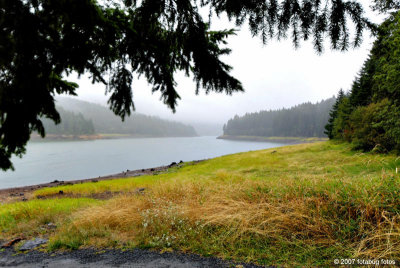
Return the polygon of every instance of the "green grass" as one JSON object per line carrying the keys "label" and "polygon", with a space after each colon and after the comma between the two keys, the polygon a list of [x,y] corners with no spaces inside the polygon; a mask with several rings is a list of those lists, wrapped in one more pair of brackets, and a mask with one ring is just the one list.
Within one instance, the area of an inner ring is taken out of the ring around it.
{"label": "green grass", "polygon": [[70,199],[72,198],[65,198],[61,199],[35,200],[24,202],[20,202],[8,204],[0,205],[0,238],[2,233],[7,235],[2,238],[8,238],[13,235],[26,236],[33,236],[44,232],[39,228],[49,223],[58,224],[62,224],[68,215],[80,208],[90,206],[96,204],[100,204],[101,202],[92,199],[82,198]]}
{"label": "green grass", "polygon": [[[43,200],[43,206],[33,203],[31,207],[18,203],[0,207],[0,215],[9,215],[15,206],[26,215],[35,215],[30,217],[6,216],[2,235],[15,233],[15,229],[6,229],[15,224],[21,231],[28,232],[23,223],[29,221],[33,230],[47,221],[40,217],[37,208],[53,204],[44,215],[58,222],[58,229],[50,234],[49,249],[67,248],[72,249],[89,246],[104,247],[138,247],[165,250],[176,250],[214,256],[241,261],[270,265],[301,266],[332,265],[334,258],[400,258],[400,174],[395,173],[396,167],[400,167],[400,158],[394,155],[366,154],[351,150],[348,145],[332,142],[296,145],[224,156],[171,170],[164,174],[48,188],[35,191],[35,195],[50,196],[61,190],[72,195],[85,196],[108,191],[118,193],[113,199],[97,202],[87,199],[78,205],[65,210],[55,208],[58,203],[63,207],[74,199]],[[140,187],[146,187],[144,194],[138,194],[135,190]]]}
{"label": "green grass", "polygon": [[153,184],[161,179],[162,176],[143,176],[136,178],[128,178],[118,179],[106,181],[102,181],[87,183],[71,185],[60,186],[49,188],[45,188],[38,190],[34,192],[34,196],[45,196],[57,194],[61,190],[66,194],[89,195],[97,193],[108,192],[120,192],[124,191],[128,192],[136,190],[139,187],[144,187]]}

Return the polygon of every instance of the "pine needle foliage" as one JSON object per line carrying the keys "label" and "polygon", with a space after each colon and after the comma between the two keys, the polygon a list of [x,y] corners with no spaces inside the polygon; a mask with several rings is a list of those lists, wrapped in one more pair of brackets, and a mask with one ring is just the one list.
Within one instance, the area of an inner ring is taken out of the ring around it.
{"label": "pine needle foliage", "polygon": [[343,98],[338,98],[339,103],[330,115],[329,123],[326,127],[329,138],[333,138],[345,140],[353,143],[353,148],[382,153],[392,151],[400,153],[400,80],[399,50],[400,44],[400,11],[392,13],[378,28],[378,35],[370,54],[353,83],[351,90],[348,95]]}

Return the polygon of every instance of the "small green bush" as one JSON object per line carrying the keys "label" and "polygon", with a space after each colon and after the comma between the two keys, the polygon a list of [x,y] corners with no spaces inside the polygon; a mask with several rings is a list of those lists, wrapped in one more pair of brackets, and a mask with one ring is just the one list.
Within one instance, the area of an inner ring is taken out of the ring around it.
{"label": "small green bush", "polygon": [[380,153],[395,150],[399,150],[400,146],[400,108],[387,99],[384,99],[379,102],[369,104],[371,105],[359,107],[352,112],[350,116],[348,133],[352,133],[350,139],[353,143],[355,148],[367,151],[373,150]]}

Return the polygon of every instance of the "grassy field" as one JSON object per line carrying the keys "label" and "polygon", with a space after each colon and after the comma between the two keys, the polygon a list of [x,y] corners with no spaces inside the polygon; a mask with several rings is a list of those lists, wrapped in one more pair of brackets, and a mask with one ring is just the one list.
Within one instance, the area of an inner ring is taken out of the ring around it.
{"label": "grassy field", "polygon": [[[366,154],[349,150],[349,145],[330,142],[310,143],[224,156],[179,168],[174,168],[163,174],[42,189],[33,194],[37,197],[50,199],[28,201],[0,206],[0,238],[7,239],[17,236],[50,236],[49,249],[73,249],[90,246],[131,248],[135,247],[182,251],[265,265],[301,266],[332,265],[335,258],[390,259],[400,259],[400,175],[395,173],[396,167],[400,167],[400,158],[393,155]],[[115,196],[106,200],[94,200],[89,198],[105,192]],[[40,227],[51,221],[57,225],[56,229],[48,230]],[[61,189],[68,198],[54,198]]]}

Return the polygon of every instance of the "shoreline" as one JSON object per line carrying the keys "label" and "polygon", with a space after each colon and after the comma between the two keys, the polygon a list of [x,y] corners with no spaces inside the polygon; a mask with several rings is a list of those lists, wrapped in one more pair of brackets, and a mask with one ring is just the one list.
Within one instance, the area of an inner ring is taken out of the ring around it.
{"label": "shoreline", "polygon": [[[155,167],[143,169],[132,170],[128,170],[118,173],[84,179],[61,181],[55,180],[50,182],[30,185],[6,188],[0,189],[0,203],[9,197],[19,197],[23,198],[25,194],[42,188],[79,184],[89,182],[96,182],[105,180],[109,180],[133,177],[137,177],[145,175],[150,175],[157,174],[160,172],[165,171],[172,167],[180,167],[182,163],[190,163],[195,164],[203,161],[207,159],[197,160],[187,162],[183,162],[177,163],[173,162],[169,165]],[[277,143],[285,143],[288,145],[306,143],[310,143],[328,140],[325,138],[299,138],[289,137],[285,138],[279,137],[267,137],[245,136],[238,136],[222,135],[215,138],[220,139],[243,141],[274,142]],[[134,136],[117,136],[115,139],[131,137],[136,137]],[[105,139],[114,139],[114,137],[105,137]],[[45,142],[46,138],[41,140]],[[54,141],[52,139],[47,141]]]}
{"label": "shoreline", "polygon": [[244,136],[226,135],[222,135],[217,137],[217,139],[233,140],[240,141],[246,141],[267,142],[284,143],[291,144],[295,144],[310,143],[323,141],[327,141],[328,139],[329,138],[319,137],[274,137],[252,136]]}
{"label": "shoreline", "polygon": [[76,180],[66,181],[60,181],[56,180],[51,182],[32,185],[23,186],[8,188],[0,189],[0,204],[6,201],[27,201],[29,198],[29,196],[32,192],[42,188],[53,187],[68,185],[80,184],[84,183],[91,182],[95,183],[101,181],[127,178],[138,177],[146,175],[154,175],[167,170],[173,167],[182,167],[182,164],[187,163],[185,164],[194,165],[205,160],[196,160],[194,161],[184,162],[182,161],[178,163],[172,162],[170,165],[154,167],[145,169],[129,170],[128,168],[126,171],[118,173],[102,176]]}
{"label": "shoreline", "polygon": [[193,137],[200,137],[198,136],[157,136],[145,135],[123,134],[111,134],[101,133],[103,134],[83,135],[79,135],[47,134],[43,139],[40,135],[34,134],[31,137],[30,142],[40,142],[63,141],[79,141],[100,140],[115,139],[138,138],[158,138]]}
{"label": "shoreline", "polygon": [[[118,173],[83,179],[63,181],[54,180],[50,182],[31,185],[22,186],[0,189],[0,204],[6,201],[27,201],[32,193],[37,190],[43,188],[79,184],[90,182],[94,183],[99,181],[137,177],[147,175],[159,174],[159,172],[167,171],[169,168],[176,167],[181,167],[184,162],[182,161],[178,163],[173,162],[169,165],[155,167],[143,169],[132,170],[128,170]],[[267,137],[245,136],[235,136],[223,135],[215,138],[217,139],[221,139],[241,141],[273,142],[276,143],[286,143],[287,145],[291,145],[305,143],[310,143],[322,141],[326,141],[328,138],[315,138],[283,137]],[[195,160],[185,163],[196,164],[205,160],[204,158],[203,160]],[[126,138],[126,136],[116,138]]]}

